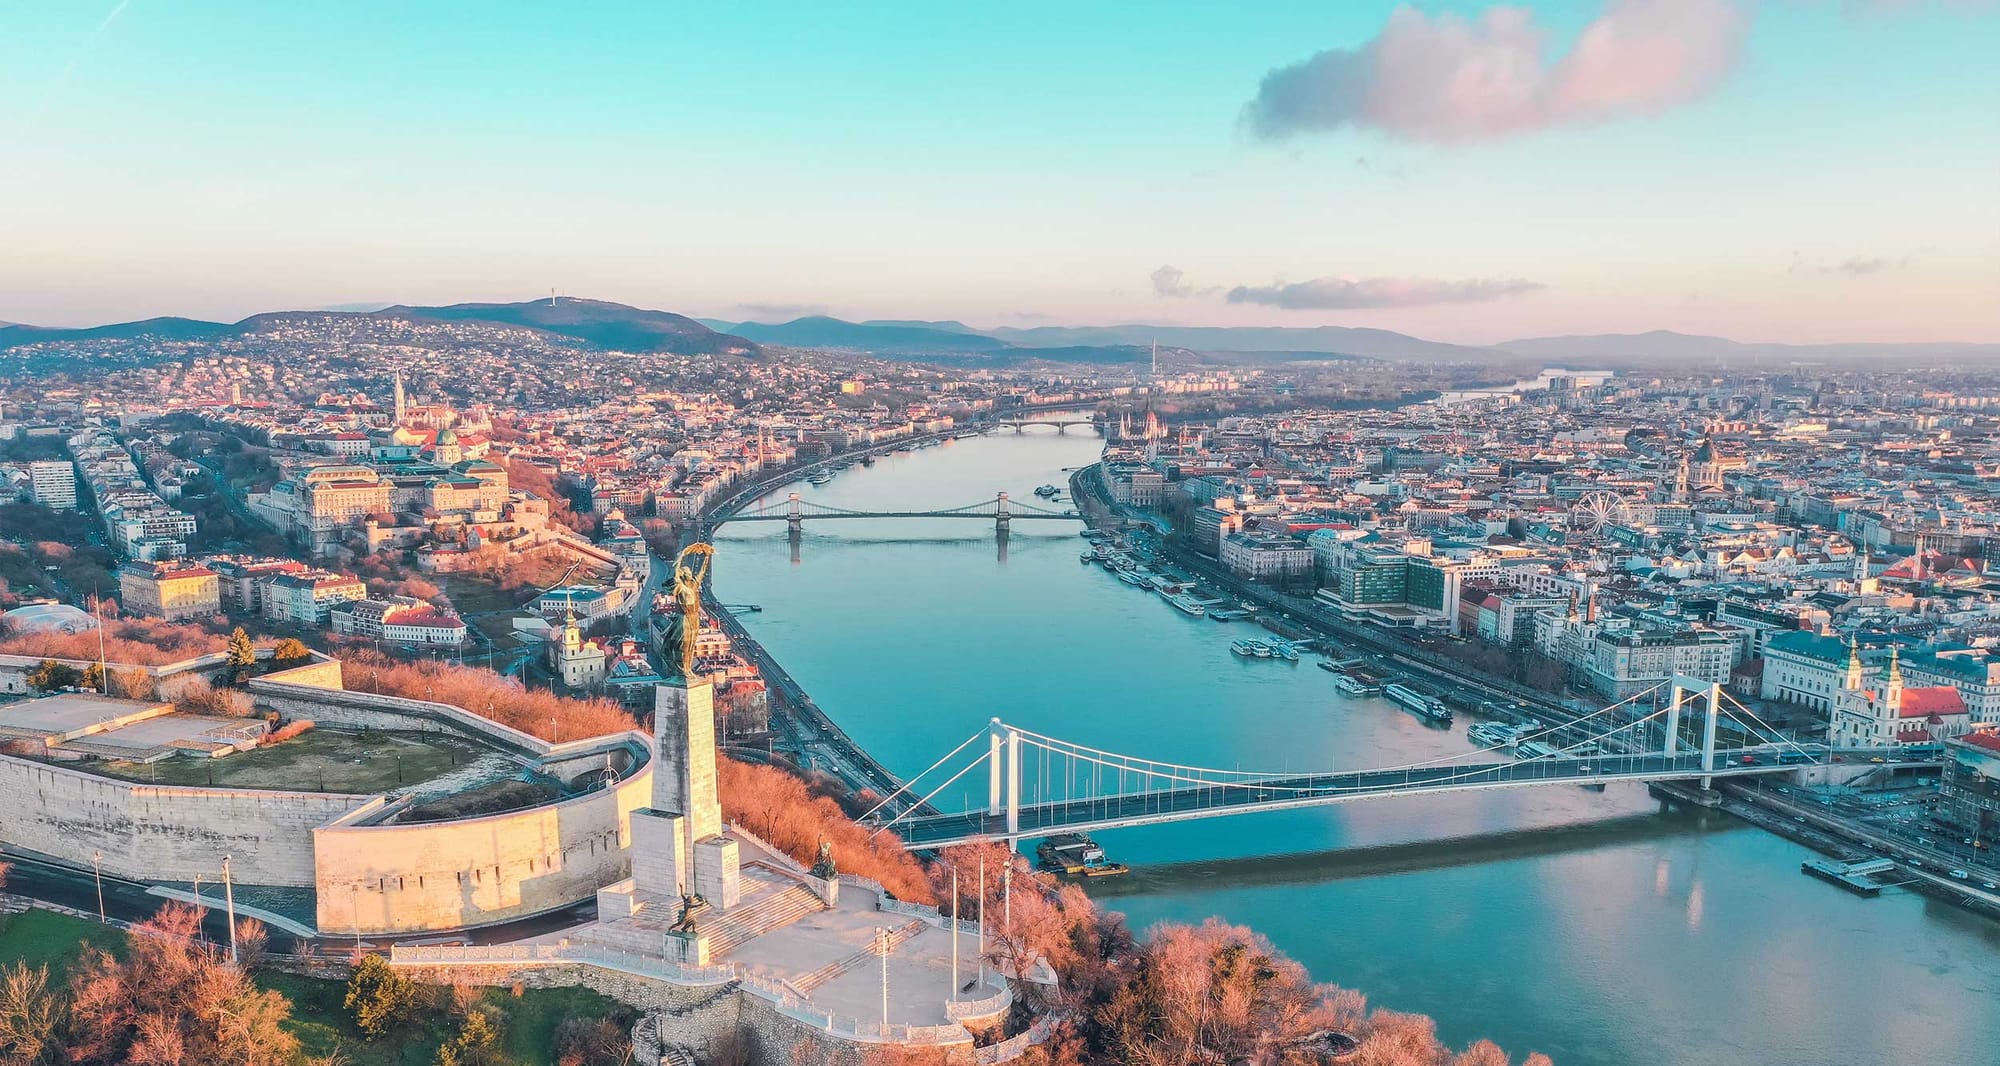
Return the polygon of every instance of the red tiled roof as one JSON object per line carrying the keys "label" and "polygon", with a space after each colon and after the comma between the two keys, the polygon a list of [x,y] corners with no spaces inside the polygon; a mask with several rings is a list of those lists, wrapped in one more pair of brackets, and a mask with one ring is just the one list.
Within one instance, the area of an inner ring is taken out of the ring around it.
{"label": "red tiled roof", "polygon": [[1935,715],[1952,715],[1967,714],[1967,709],[1957,689],[1950,686],[1925,686],[1903,689],[1900,716],[1905,718],[1924,717]]}
{"label": "red tiled roof", "polygon": [[1919,728],[1907,728],[1898,731],[1896,735],[1897,744],[1918,744],[1930,742],[1933,738],[1927,730]]}
{"label": "red tiled roof", "polygon": [[2000,753],[2000,731],[1983,730],[1967,734],[1961,738],[1967,744]]}

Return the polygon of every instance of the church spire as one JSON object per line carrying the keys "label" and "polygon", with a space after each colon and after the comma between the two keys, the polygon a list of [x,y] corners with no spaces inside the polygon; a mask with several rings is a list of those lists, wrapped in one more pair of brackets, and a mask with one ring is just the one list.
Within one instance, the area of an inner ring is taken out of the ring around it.
{"label": "church spire", "polygon": [[1904,681],[1899,662],[1899,649],[1892,647],[1888,673],[1886,697],[1888,709],[1893,713],[1900,713],[1904,686]]}
{"label": "church spire", "polygon": [[1858,644],[1855,638],[1850,636],[1848,643],[1849,654],[1844,688],[1849,691],[1856,691],[1862,689],[1864,682],[1864,670],[1858,651]]}

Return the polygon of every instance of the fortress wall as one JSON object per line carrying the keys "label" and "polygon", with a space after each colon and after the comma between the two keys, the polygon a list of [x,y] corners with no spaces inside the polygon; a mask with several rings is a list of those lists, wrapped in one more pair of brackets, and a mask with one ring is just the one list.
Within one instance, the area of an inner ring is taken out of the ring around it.
{"label": "fortress wall", "polygon": [[274,710],[289,718],[311,718],[321,725],[367,729],[441,732],[468,735],[530,759],[541,758],[552,746],[536,737],[452,705],[342,689],[337,670],[329,680],[310,676],[294,682],[291,671],[250,680],[247,686],[260,709]]}
{"label": "fortress wall", "polygon": [[91,867],[94,853],[102,852],[102,870],[119,877],[146,882],[216,880],[224,854],[231,856],[232,877],[239,883],[302,887],[314,884],[313,829],[373,800],[371,796],[150,785],[116,780],[19,758],[0,755],[0,842],[84,868]]}
{"label": "fortress wall", "polygon": [[599,790],[551,805],[469,819],[407,825],[327,825],[312,833],[317,866],[318,926],[326,934],[410,932],[492,924],[552,910],[592,897],[599,887],[624,879],[630,872],[630,813],[651,802],[653,766],[648,764],[610,790]]}
{"label": "fortress wall", "polygon": [[[113,674],[134,669],[145,671],[156,683],[185,675],[200,676],[214,682],[227,671],[227,656],[218,652],[157,666],[137,666],[121,663],[108,663]],[[0,656],[0,694],[30,694],[34,691],[25,678],[44,661],[42,657],[5,654]],[[56,659],[61,662],[80,670],[95,666],[95,660]]]}

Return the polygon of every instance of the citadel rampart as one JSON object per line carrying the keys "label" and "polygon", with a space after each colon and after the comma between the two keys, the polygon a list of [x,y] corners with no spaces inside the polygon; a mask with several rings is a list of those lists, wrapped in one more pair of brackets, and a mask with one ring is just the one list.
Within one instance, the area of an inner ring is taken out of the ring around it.
{"label": "citadel rampart", "polygon": [[[152,785],[15,756],[0,756],[0,847],[30,852],[84,870],[100,857],[104,873],[144,883],[217,879],[225,854],[238,884],[314,888],[319,929],[329,935],[399,933],[445,930],[509,921],[579,903],[630,874],[630,813],[651,798],[654,757],[651,739],[639,730],[555,745],[451,705],[344,690],[339,660],[322,659],[248,682],[258,708],[336,728],[436,733],[471,739],[582,792],[559,800],[495,814],[399,824],[412,796]],[[220,667],[203,659],[157,669],[173,675]],[[14,665],[0,660],[0,678]]]}

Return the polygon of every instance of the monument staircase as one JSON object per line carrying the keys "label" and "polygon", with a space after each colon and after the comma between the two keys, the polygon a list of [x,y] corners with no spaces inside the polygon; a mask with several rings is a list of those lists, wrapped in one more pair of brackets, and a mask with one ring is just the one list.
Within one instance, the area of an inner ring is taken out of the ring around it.
{"label": "monument staircase", "polygon": [[829,909],[820,896],[804,885],[790,884],[785,887],[761,894],[755,899],[729,911],[711,911],[697,919],[698,926],[708,939],[711,958],[721,958],[744,943],[773,930],[789,925],[810,914]]}
{"label": "monument staircase", "polygon": [[807,994],[885,954],[893,953],[896,948],[929,928],[929,923],[919,920],[914,920],[889,932],[880,951],[875,945],[830,963],[793,980],[792,985],[800,991]]}

